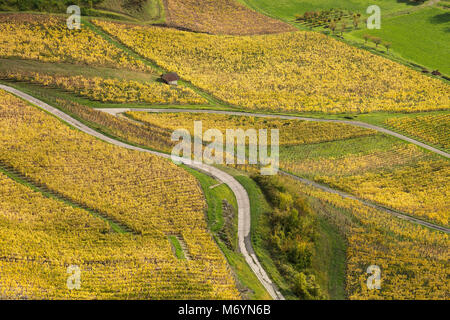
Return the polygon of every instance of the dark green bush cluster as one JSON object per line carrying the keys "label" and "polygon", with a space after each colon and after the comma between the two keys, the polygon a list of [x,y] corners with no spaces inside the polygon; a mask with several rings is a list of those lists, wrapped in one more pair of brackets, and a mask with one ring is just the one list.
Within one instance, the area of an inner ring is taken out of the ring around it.
{"label": "dark green bush cluster", "polygon": [[264,176],[256,175],[252,177],[260,187],[269,203],[271,204],[272,210],[269,214],[270,235],[268,239],[269,246],[271,253],[278,268],[291,285],[291,289],[300,299],[319,299],[324,297],[316,280],[312,268],[312,259],[314,252],[314,241],[317,239],[318,233],[316,221],[313,211],[309,207],[306,199],[294,195],[288,191],[277,176]]}

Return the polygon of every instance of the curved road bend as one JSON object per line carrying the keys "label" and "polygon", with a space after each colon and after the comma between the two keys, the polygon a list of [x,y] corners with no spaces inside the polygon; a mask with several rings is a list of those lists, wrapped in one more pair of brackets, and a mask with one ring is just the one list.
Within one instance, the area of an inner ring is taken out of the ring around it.
{"label": "curved road bend", "polygon": [[268,118],[273,118],[293,120],[298,120],[320,122],[325,122],[342,123],[362,127],[368,129],[372,129],[395,137],[416,145],[450,159],[450,154],[421,142],[405,136],[385,128],[362,122],[356,121],[333,119],[323,119],[302,117],[298,116],[252,113],[230,111],[212,110],[179,109],[174,108],[170,109],[142,108],[99,108],[98,110],[114,115],[130,111],[155,112],[153,113],[164,112],[177,112],[200,113],[221,114],[243,116],[250,116]]}
{"label": "curved road bend", "polygon": [[[238,205],[238,236],[239,248],[249,266],[273,299],[284,300],[283,296],[278,290],[276,286],[271,280],[261,265],[254,252],[250,239],[250,226],[251,222],[250,203],[248,195],[243,186],[235,179],[230,175],[214,167],[201,163],[192,162],[186,163],[187,159],[179,159],[192,168],[206,173],[212,176],[218,180],[228,185],[235,195]],[[60,110],[49,105],[33,97],[14,88],[0,84],[0,88],[17,96],[41,108],[80,130],[88,134],[104,141],[120,147],[156,155],[170,160],[170,155],[149,150],[133,146],[106,136],[92,129],[71,117]]]}
{"label": "curved road bend", "polygon": [[[426,146],[431,151],[435,150],[440,154],[448,158],[448,154],[442,151],[423,144],[419,142],[383,128],[360,122],[356,122],[341,120],[334,120],[320,119],[306,118],[294,116],[283,116],[259,114],[253,114],[242,112],[225,111],[205,110],[173,109],[148,109],[134,108],[126,109],[111,108],[109,109],[95,109],[113,115],[118,116],[122,113],[129,111],[138,111],[159,113],[174,112],[210,113],[248,116],[271,117],[286,119],[294,119],[310,121],[335,122],[360,125],[359,126],[372,129],[399,137],[403,140],[408,141],[414,141],[413,143]],[[410,216],[384,207],[341,191],[333,189],[329,187],[304,178],[302,178],[280,170],[280,173],[327,192],[337,194],[344,198],[360,201],[362,203],[368,206],[388,213],[398,218],[430,228],[441,232],[450,233],[450,229],[442,226],[438,225],[419,219]]]}

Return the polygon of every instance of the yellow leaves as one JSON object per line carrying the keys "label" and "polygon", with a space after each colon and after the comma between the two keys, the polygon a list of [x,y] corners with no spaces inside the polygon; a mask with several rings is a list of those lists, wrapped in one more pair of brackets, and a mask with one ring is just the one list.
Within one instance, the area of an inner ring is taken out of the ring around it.
{"label": "yellow leaves", "polygon": [[[199,299],[239,298],[239,294],[224,258],[208,232],[204,215],[205,200],[196,179],[169,161],[152,155],[124,149],[105,143],[69,127],[38,109],[0,90],[0,140],[0,159],[25,175],[72,200],[113,218],[141,233],[136,235],[100,232],[105,224],[83,210],[75,209],[32,192],[27,187],[4,187],[5,183],[13,184],[8,178],[0,177],[0,251],[10,257],[19,257],[17,261],[0,261],[0,295],[8,297],[26,296],[40,298],[72,298]],[[187,261],[177,259],[173,254],[167,236],[168,232],[182,234],[194,259]],[[65,286],[67,278],[65,263],[80,263],[83,271],[82,290],[70,293]],[[14,290],[19,287],[24,288],[20,293]],[[32,194],[27,197],[19,194]]]}
{"label": "yellow leaves", "polygon": [[[343,198],[311,187],[295,181],[296,190],[327,203],[331,204],[337,211],[323,210],[322,214],[335,223],[345,235],[347,242],[346,286],[347,295],[351,299],[448,299],[448,254],[450,246],[448,235],[444,233],[431,230],[394,217],[386,213],[364,205],[357,201]],[[368,265],[378,265],[381,270],[381,290],[367,290],[366,281],[370,274],[366,273]],[[341,216],[351,216],[351,222],[344,220]]]}
{"label": "yellow leaves", "polygon": [[349,112],[394,111],[412,112],[430,110],[448,109],[450,104],[447,84],[425,76],[406,67],[317,33],[310,33],[306,41],[302,32],[271,35],[234,37],[196,34],[164,28],[133,26],[95,20],[96,24],[142,55],[154,61],[164,68],[177,73],[200,88],[233,105],[254,110],[259,109],[278,111],[300,111],[336,113]]}
{"label": "yellow leaves", "polygon": [[0,31],[0,56],[5,57],[19,57],[25,59],[30,59],[51,62],[62,62],[92,65],[97,65],[143,71],[152,72],[151,68],[147,66],[141,61],[135,59],[106,41],[88,28],[84,28],[80,31],[76,30],[69,30],[66,26],[66,21],[62,18],[45,15],[45,20],[38,15],[6,14],[1,16]]}
{"label": "yellow leaves", "polygon": [[390,118],[385,121],[387,125],[406,134],[423,140],[429,143],[448,149],[450,148],[450,114],[442,114],[440,115],[430,115],[411,117],[400,117]]}
{"label": "yellow leaves", "polygon": [[81,95],[97,101],[116,103],[122,103],[143,102],[153,104],[208,104],[207,100],[196,94],[191,88],[178,87],[174,88],[157,83],[143,83],[130,80],[106,79],[98,77],[88,78],[81,76],[73,76],[69,77],[35,73],[37,72],[7,72],[0,73],[0,77],[40,84],[47,86],[55,86]]}

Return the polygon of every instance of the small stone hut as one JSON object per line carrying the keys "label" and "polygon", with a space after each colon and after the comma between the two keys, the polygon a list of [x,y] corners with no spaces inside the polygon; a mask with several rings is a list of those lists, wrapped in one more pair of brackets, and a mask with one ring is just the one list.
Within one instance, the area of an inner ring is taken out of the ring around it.
{"label": "small stone hut", "polygon": [[179,76],[175,73],[166,73],[168,74],[164,74],[160,77],[168,84],[171,85],[177,85],[178,79],[179,81]]}

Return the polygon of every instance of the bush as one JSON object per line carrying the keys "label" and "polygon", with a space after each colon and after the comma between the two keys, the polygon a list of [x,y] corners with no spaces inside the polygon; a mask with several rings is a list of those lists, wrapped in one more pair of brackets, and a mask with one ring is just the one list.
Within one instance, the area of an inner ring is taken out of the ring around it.
{"label": "bush", "polygon": [[268,213],[268,223],[270,227],[270,233],[267,238],[267,243],[274,261],[279,269],[290,282],[292,291],[301,298],[306,299],[315,299],[322,298],[319,286],[316,284],[314,276],[310,276],[306,277],[304,273],[308,271],[312,266],[312,258],[314,254],[314,242],[317,238],[317,230],[315,216],[310,208],[306,199],[297,196],[289,192],[278,177],[274,176],[267,176],[253,175],[253,180],[259,185],[268,201],[274,209]]}
{"label": "bush", "polygon": [[293,286],[295,294],[301,298],[301,299],[310,300],[323,298],[320,288],[315,279],[314,275],[306,275],[301,272],[296,275]]}

